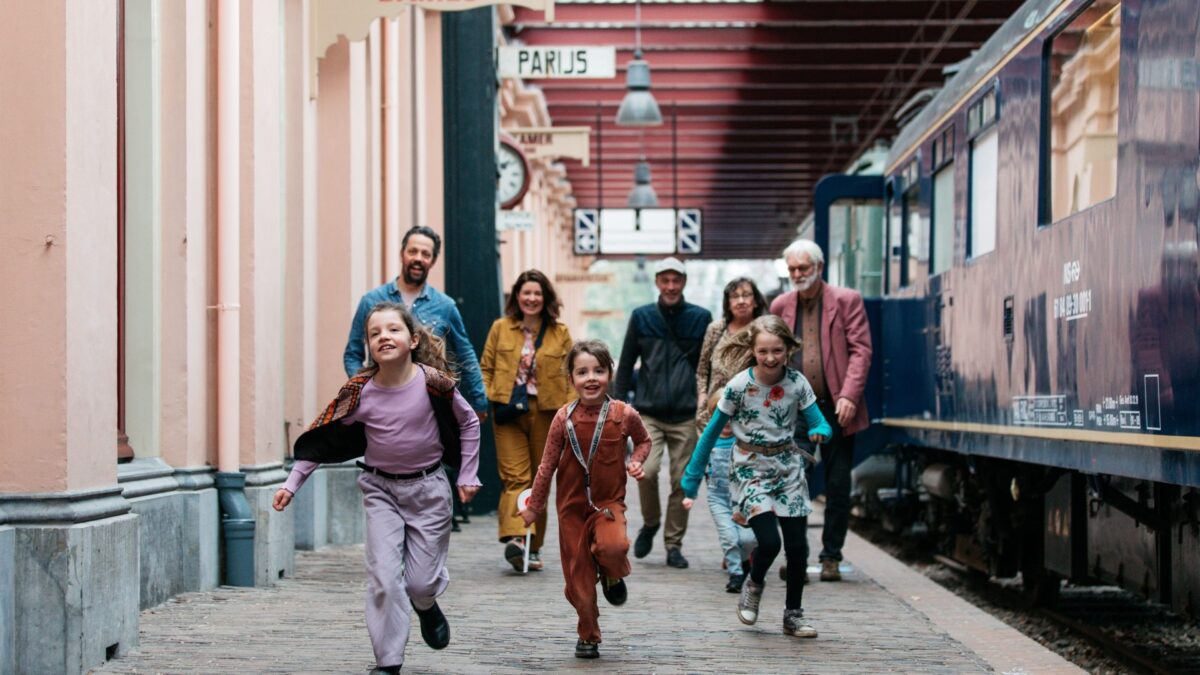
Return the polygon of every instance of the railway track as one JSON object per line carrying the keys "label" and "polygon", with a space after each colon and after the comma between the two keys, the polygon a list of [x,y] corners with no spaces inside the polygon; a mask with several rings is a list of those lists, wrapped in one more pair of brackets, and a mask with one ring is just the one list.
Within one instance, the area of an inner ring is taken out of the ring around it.
{"label": "railway track", "polygon": [[1173,614],[1164,606],[1144,600],[1122,589],[1109,586],[1064,586],[1054,607],[1030,607],[1019,581],[991,580],[953,560],[941,555],[930,555],[911,542],[863,521],[855,521],[855,530],[912,567],[1090,672],[1101,673],[1200,674],[1200,623]]}

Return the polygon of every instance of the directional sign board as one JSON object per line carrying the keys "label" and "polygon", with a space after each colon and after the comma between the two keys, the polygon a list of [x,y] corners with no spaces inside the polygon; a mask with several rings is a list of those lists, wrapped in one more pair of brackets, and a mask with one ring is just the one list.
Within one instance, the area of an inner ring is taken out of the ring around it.
{"label": "directional sign board", "polygon": [[701,253],[701,231],[702,213],[700,209],[679,209],[677,215],[677,226],[678,244],[677,253],[697,254]]}
{"label": "directional sign board", "polygon": [[514,230],[517,231],[533,231],[535,224],[535,218],[534,213],[527,211],[518,211],[502,210],[497,212],[496,227],[498,231]]}
{"label": "directional sign board", "polygon": [[598,225],[599,213],[598,209],[575,209],[574,214],[574,251],[576,255],[596,255],[599,251],[599,229]]}
{"label": "directional sign board", "polygon": [[590,145],[589,141],[590,127],[582,126],[572,126],[568,127],[540,127],[512,128],[502,130],[517,141],[528,159],[553,159],[566,157],[581,160],[583,166],[589,166],[589,155]]}
{"label": "directional sign board", "polygon": [[655,208],[639,209],[616,208],[612,209],[575,209],[575,251],[576,255],[683,254],[698,254],[701,249],[701,233],[702,211],[695,208],[683,209]]}
{"label": "directional sign board", "polygon": [[676,252],[676,232],[675,215],[673,209],[602,209],[600,215],[600,247],[602,253],[617,254],[667,254]]}
{"label": "directional sign board", "polygon": [[616,76],[615,47],[588,47],[566,46],[535,47],[525,46],[500,46],[498,50],[498,70],[500,77],[528,79],[609,79]]}

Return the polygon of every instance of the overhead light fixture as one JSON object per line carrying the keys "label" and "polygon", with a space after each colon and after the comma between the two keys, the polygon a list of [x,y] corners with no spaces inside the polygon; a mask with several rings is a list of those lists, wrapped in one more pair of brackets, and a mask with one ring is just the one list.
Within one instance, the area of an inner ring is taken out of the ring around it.
{"label": "overhead light fixture", "polygon": [[650,166],[647,161],[641,160],[635,166],[634,178],[635,184],[628,196],[627,207],[638,209],[643,208],[653,208],[658,206],[657,194],[651,184]]}
{"label": "overhead light fixture", "polygon": [[627,92],[619,107],[616,119],[617,126],[654,126],[661,125],[663,121],[659,107],[650,89],[650,66],[643,58],[639,48],[627,66]]}
{"label": "overhead light fixture", "polygon": [[627,92],[619,107],[616,119],[617,126],[629,126],[640,127],[661,125],[663,121],[659,106],[650,91],[651,81],[649,64],[643,58],[640,35],[640,2],[635,2],[635,47],[634,58],[627,64]]}

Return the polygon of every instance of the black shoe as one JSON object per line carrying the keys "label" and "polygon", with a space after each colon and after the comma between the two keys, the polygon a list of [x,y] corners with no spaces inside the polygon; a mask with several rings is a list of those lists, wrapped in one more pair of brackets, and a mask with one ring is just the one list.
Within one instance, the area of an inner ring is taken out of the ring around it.
{"label": "black shoe", "polygon": [[585,659],[594,659],[599,657],[598,647],[598,643],[587,642],[581,639],[577,641],[575,649],[575,657]]}
{"label": "black shoe", "polygon": [[639,559],[644,558],[649,554],[652,549],[655,536],[659,528],[658,526],[651,527],[643,526],[639,531],[634,544],[634,556]]}
{"label": "black shoe", "polygon": [[426,610],[415,609],[419,619],[422,636],[427,645],[436,650],[444,649],[450,643],[450,628],[446,619],[436,602],[433,606]]}
{"label": "black shoe", "polygon": [[669,548],[667,552],[667,558],[666,562],[667,566],[679,569],[686,569],[689,565],[688,561],[682,554],[680,548]]}
{"label": "black shoe", "polygon": [[600,581],[604,597],[612,606],[618,606],[622,605],[626,602],[628,595],[627,587],[623,579],[612,579],[602,578]]}
{"label": "black shoe", "polygon": [[397,675],[401,672],[401,668],[400,664],[395,666],[377,666],[371,670],[369,675]]}
{"label": "black shoe", "polygon": [[729,580],[724,590],[728,593],[732,593],[736,594],[740,592],[746,576],[745,574],[729,574]]}
{"label": "black shoe", "polygon": [[452,519],[451,531],[452,533],[461,532],[461,529],[457,520]]}

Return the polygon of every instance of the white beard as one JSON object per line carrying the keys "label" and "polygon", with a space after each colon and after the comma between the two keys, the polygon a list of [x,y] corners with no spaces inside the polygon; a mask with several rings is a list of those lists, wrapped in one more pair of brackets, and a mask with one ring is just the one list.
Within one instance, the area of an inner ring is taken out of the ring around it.
{"label": "white beard", "polygon": [[802,293],[806,292],[812,288],[818,278],[816,274],[814,274],[798,282],[793,282],[793,285],[796,290]]}

